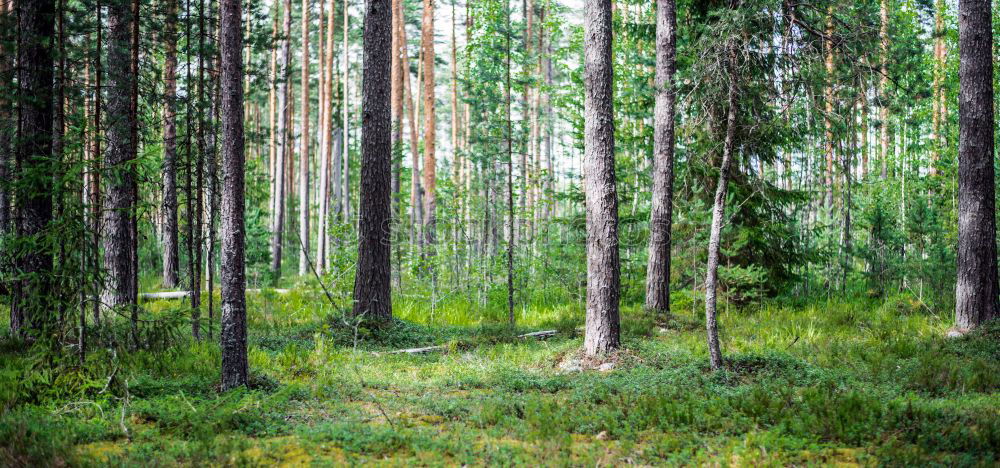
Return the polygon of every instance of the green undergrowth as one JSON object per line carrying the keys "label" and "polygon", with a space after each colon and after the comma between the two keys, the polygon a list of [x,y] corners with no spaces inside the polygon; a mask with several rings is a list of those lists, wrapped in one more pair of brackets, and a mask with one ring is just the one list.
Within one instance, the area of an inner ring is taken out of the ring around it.
{"label": "green undergrowth", "polygon": [[[492,314],[448,311],[449,303],[468,312],[470,303],[454,299],[437,304],[433,320],[426,305],[411,297],[396,301],[402,312],[389,327],[353,323],[322,294],[303,286],[284,295],[266,291],[249,297],[251,388],[218,393],[219,348],[215,342],[190,340],[187,323],[171,325],[177,345],[130,351],[95,348],[81,366],[75,357],[31,349],[5,335],[0,348],[0,466],[81,465],[335,465],[368,463],[390,465],[587,465],[604,464],[823,465],[827,464],[993,466],[1000,456],[1000,326],[991,325],[959,339],[943,338],[951,320],[916,307],[900,312],[901,299],[878,303],[867,300],[802,304],[771,303],[751,309],[724,309],[720,321],[727,366],[717,373],[708,370],[701,310],[680,306],[669,319],[646,314],[638,307],[622,308],[624,350],[613,357],[613,371],[565,371],[561,364],[578,356],[583,310],[579,304],[542,304],[520,310],[516,329],[481,318]],[[150,315],[168,317],[184,310],[183,303],[147,303]],[[524,332],[555,328],[559,334],[547,340],[517,338]],[[416,355],[386,351],[443,344],[440,351]]]}

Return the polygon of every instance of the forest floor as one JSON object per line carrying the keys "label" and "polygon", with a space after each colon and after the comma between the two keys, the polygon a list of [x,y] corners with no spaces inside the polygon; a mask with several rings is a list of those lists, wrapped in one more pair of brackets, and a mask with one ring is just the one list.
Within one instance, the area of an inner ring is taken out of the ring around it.
{"label": "forest floor", "polygon": [[[951,317],[932,315],[910,299],[787,305],[776,303],[720,315],[727,369],[714,373],[708,369],[700,309],[678,310],[672,320],[661,323],[631,306],[623,309],[623,351],[613,358],[613,370],[578,370],[569,365],[581,345],[582,306],[530,310],[517,330],[496,326],[425,325],[408,319],[385,331],[351,327],[325,308],[321,296],[296,290],[286,295],[262,294],[250,299],[250,366],[254,388],[219,394],[219,347],[214,341],[193,342],[184,327],[171,338],[185,344],[129,353],[95,350],[81,368],[36,352],[25,355],[8,335],[0,337],[0,465],[338,465],[351,464],[418,465],[620,465],[624,464],[795,465],[994,465],[1000,456],[1000,327],[992,326],[959,339],[944,338]],[[384,353],[392,349],[447,343],[444,351],[418,355]],[[549,340],[519,339],[517,333],[556,328],[560,332]],[[175,302],[151,305],[163,313],[181,305]]]}

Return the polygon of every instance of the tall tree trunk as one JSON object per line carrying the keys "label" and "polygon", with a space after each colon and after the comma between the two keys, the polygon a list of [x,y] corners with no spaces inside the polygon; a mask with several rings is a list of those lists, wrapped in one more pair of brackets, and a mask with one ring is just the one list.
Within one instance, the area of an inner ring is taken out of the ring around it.
{"label": "tall tree trunk", "polygon": [[107,274],[105,289],[102,295],[103,306],[110,308],[121,308],[134,306],[137,298],[132,294],[133,258],[132,216],[135,205],[133,197],[133,187],[135,179],[133,164],[136,154],[133,136],[133,73],[131,67],[132,21],[135,20],[129,0],[112,0],[108,6],[107,66],[108,120],[106,133],[107,147],[104,157],[106,179],[104,200],[103,221],[104,270]]}
{"label": "tall tree trunk", "polygon": [[353,316],[382,323],[391,321],[391,238],[390,234],[391,210],[391,192],[390,188],[392,152],[391,132],[390,81],[392,12],[390,0],[365,0],[363,48],[362,108],[363,112],[361,149],[362,153],[360,186],[358,263],[354,289]]}
{"label": "tall tree trunk", "polygon": [[732,161],[732,154],[735,145],[735,141],[737,95],[736,91],[737,83],[735,74],[735,46],[731,45],[728,54],[729,83],[726,134],[723,149],[723,154],[714,201],[708,250],[705,300],[707,339],[710,356],[710,364],[713,371],[721,368],[723,363],[717,325],[717,289],[721,231],[724,217],[727,188]]}
{"label": "tall tree trunk", "polygon": [[345,223],[349,222],[350,217],[349,176],[349,148],[350,124],[349,87],[350,83],[349,74],[350,65],[349,50],[349,0],[344,0],[343,5],[343,60],[342,81],[343,85],[342,100],[343,116],[342,120],[343,132],[343,142],[341,166],[342,178],[340,196],[340,209]]}
{"label": "tall tree trunk", "polygon": [[277,106],[278,120],[276,130],[276,137],[277,143],[275,169],[275,192],[276,202],[274,207],[273,224],[271,228],[271,273],[273,281],[277,281],[281,275],[281,271],[285,209],[286,171],[289,148],[287,135],[288,111],[288,88],[290,53],[291,17],[291,0],[283,0],[282,29],[283,33],[277,65]]}
{"label": "tall tree trunk", "polygon": [[221,0],[220,8],[221,18],[220,36],[221,40],[222,154],[223,176],[222,205],[222,264],[221,271],[222,305],[222,329],[220,334],[222,354],[222,390],[228,389],[248,384],[247,334],[245,289],[245,221],[244,178],[245,170],[243,116],[243,90],[240,82],[243,74],[241,53],[242,49],[241,0]]}
{"label": "tall tree trunk", "polygon": [[321,156],[321,179],[320,186],[321,196],[320,207],[319,252],[317,256],[317,261],[322,272],[326,272],[328,268],[329,248],[330,185],[332,152],[333,148],[333,119],[332,108],[333,96],[334,50],[335,0],[330,0],[328,20],[326,35],[324,78],[324,98],[323,111],[324,115],[323,132],[323,142]]}
{"label": "tall tree trunk", "polygon": [[164,123],[163,144],[164,148],[162,181],[163,241],[162,266],[162,281],[165,288],[177,287],[179,266],[178,239],[177,164],[176,139],[176,105],[177,33],[178,7],[177,0],[168,0],[167,5],[166,19],[164,31],[164,40],[166,47],[164,71],[164,106],[163,113]]}
{"label": "tall tree trunk", "polygon": [[[19,182],[16,195],[15,234],[22,239],[31,239],[43,235],[53,217],[53,155],[52,151],[54,54],[53,48],[56,13],[55,0],[18,1],[14,7],[18,22],[17,79],[18,87],[16,96],[18,103],[17,137],[15,143],[15,177]],[[51,323],[49,315],[53,313],[53,257],[50,248],[43,247],[17,253],[15,267],[22,277],[15,282],[11,307],[10,330],[25,335],[28,328],[39,329]]]}
{"label": "tall tree trunk", "polygon": [[511,326],[515,324],[514,301],[514,254],[516,239],[516,229],[513,190],[513,145],[512,122],[512,84],[511,75],[512,71],[511,10],[508,3],[506,7],[506,37],[505,98],[506,127],[507,165],[507,202],[508,214],[507,265],[508,321]]}
{"label": "tall tree trunk", "polygon": [[956,325],[960,328],[972,328],[996,317],[1000,308],[996,240],[994,158],[994,105],[991,0],[960,0],[959,5],[959,25],[960,78],[959,107],[958,239],[956,301]]}
{"label": "tall tree trunk", "polygon": [[309,105],[310,97],[309,18],[309,0],[302,0],[301,42],[301,63],[300,102],[301,107],[300,124],[299,189],[299,239],[300,249],[298,272],[300,276],[306,275],[309,269],[310,229],[309,190],[310,180],[310,109]]}
{"label": "tall tree trunk", "polygon": [[862,180],[867,179],[869,160],[869,116],[867,87],[867,83],[862,82],[862,88],[860,93],[861,129],[861,155],[862,159],[860,171]]}
{"label": "tall tree trunk", "polygon": [[[451,84],[451,142],[453,158],[453,164],[458,175],[453,179],[456,186],[461,186],[462,172],[463,165],[462,160],[462,156],[459,150],[459,138],[460,118],[458,108],[458,93],[457,50],[455,0],[452,0],[451,19],[451,53],[450,68],[451,74],[450,78]],[[459,205],[457,211],[461,213],[461,196],[455,198]]]}
{"label": "tall tree trunk", "polygon": [[834,108],[834,64],[833,41],[834,26],[833,17],[834,12],[832,4],[827,9],[826,24],[826,37],[824,41],[825,57],[824,61],[826,74],[824,86],[824,111],[825,145],[826,166],[825,177],[826,192],[825,197],[825,206],[832,211],[834,199],[834,170],[835,148],[836,144],[833,126]]}
{"label": "tall tree trunk", "polygon": [[403,83],[403,95],[406,105],[407,120],[409,124],[409,135],[411,155],[411,198],[410,244],[413,249],[419,242],[419,228],[423,223],[423,213],[421,193],[422,189],[420,179],[420,156],[418,146],[419,135],[414,100],[411,89],[407,47],[407,37],[405,31],[405,21],[401,1],[396,10],[400,19],[398,26],[398,32],[401,42],[400,58],[402,67]]}
{"label": "tall tree trunk", "polygon": [[[217,130],[216,123],[219,119],[220,109],[220,75],[218,67],[221,66],[221,56],[217,55],[222,51],[218,47],[216,25],[221,29],[221,25],[212,20],[209,30],[208,38],[212,43],[211,49],[213,53],[209,60],[210,77],[209,82],[209,111],[206,116],[208,132],[205,136],[206,142],[206,200],[205,209],[207,213],[206,226],[204,235],[206,256],[204,265],[207,282],[208,336],[212,339],[213,333],[214,313],[213,306],[215,252],[215,248],[217,236],[217,221],[221,202],[219,190],[220,183],[219,168],[219,157],[217,143]],[[248,115],[246,111],[247,107],[244,102],[244,116]]]}
{"label": "tall tree trunk", "polygon": [[[10,194],[13,189],[10,184],[13,174],[11,164],[14,158],[12,145],[17,127],[12,110],[11,101],[8,97],[14,93],[15,74],[14,59],[16,52],[13,39],[11,35],[17,28],[13,1],[2,1],[0,5],[0,49],[0,90],[0,153],[0,236],[9,232],[12,227],[11,198]],[[0,265],[0,273],[5,272],[6,265]]]}
{"label": "tall tree trunk", "polygon": [[401,214],[401,189],[402,157],[404,152],[403,139],[403,71],[401,54],[405,51],[405,40],[402,35],[401,23],[404,21],[401,14],[401,0],[391,0],[392,27],[391,74],[391,129],[393,166],[392,171],[392,192],[393,240],[396,245],[397,281],[401,281],[401,273],[398,267],[401,261],[401,255],[397,233],[400,226]]}
{"label": "tall tree trunk", "polygon": [[[95,7],[97,19],[96,24],[96,37],[95,72],[93,133],[91,157],[92,161],[89,188],[89,210],[91,223],[88,227],[92,234],[92,245],[90,263],[91,271],[99,271],[103,261],[100,250],[103,227],[102,222],[102,205],[101,168],[103,164],[101,149],[102,136],[103,76],[103,26],[101,0],[97,0]],[[100,281],[95,281],[92,304],[94,323],[99,326],[102,307],[100,297],[103,292]]]}
{"label": "tall tree trunk", "polygon": [[612,17],[610,0],[586,0],[584,18],[584,105],[585,121],[584,180],[587,230],[587,298],[584,349],[588,356],[605,355],[618,349],[620,345],[619,303],[620,293],[620,272],[618,242],[618,205],[615,174],[612,66]]}
{"label": "tall tree trunk", "polygon": [[436,121],[435,98],[435,75],[434,68],[435,62],[434,39],[434,0],[423,0],[423,12],[421,44],[423,49],[423,60],[424,136],[423,193],[424,205],[424,236],[430,255],[434,254],[436,215],[436,157],[435,153],[436,139],[435,133]]}
{"label": "tall tree trunk", "polygon": [[[137,207],[139,198],[138,183],[138,176],[134,169],[129,185],[132,208],[129,214],[130,243],[129,254],[130,258],[129,291],[132,344],[135,350],[140,346],[138,324],[138,294],[139,282],[138,273],[139,265],[138,244],[139,240],[138,227],[138,211]],[[130,63],[131,83],[130,129],[132,160],[138,159],[139,138],[138,123],[139,113],[138,102],[140,31],[140,15],[139,0],[131,0],[131,13],[132,19],[130,37],[131,46]]]}
{"label": "tall tree trunk", "polygon": [[881,176],[883,180],[887,178],[889,153],[890,148],[888,82],[889,36],[889,0],[880,0],[880,70],[879,85],[880,139]]}
{"label": "tall tree trunk", "polygon": [[[277,184],[276,180],[277,172],[277,152],[276,145],[278,136],[276,131],[277,67],[277,48],[272,48],[269,53],[270,65],[269,96],[268,100],[269,118],[268,124],[269,134],[269,164],[268,168],[269,182],[269,228],[274,228],[277,210],[276,205],[277,201],[276,190]],[[278,42],[278,3],[274,2],[272,30],[272,42]]]}
{"label": "tall tree trunk", "polygon": [[929,170],[929,175],[933,177],[937,175],[938,162],[940,158],[942,129],[942,122],[944,118],[943,100],[943,85],[945,73],[944,24],[945,5],[944,0],[936,0],[935,6],[934,51],[933,79],[932,88],[932,126],[930,138],[931,142],[931,158]]}
{"label": "tall tree trunk", "polygon": [[670,279],[672,223],[673,180],[675,99],[674,78],[676,67],[676,8],[674,0],[657,0],[656,73],[656,98],[654,120],[653,188],[650,227],[649,259],[646,283],[646,308],[664,316],[670,314]]}

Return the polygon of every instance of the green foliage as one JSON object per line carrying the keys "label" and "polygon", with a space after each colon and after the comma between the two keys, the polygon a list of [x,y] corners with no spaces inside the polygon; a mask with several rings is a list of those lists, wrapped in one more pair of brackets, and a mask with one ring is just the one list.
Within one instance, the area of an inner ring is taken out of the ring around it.
{"label": "green foliage", "polygon": [[[561,365],[579,349],[583,311],[578,306],[528,307],[519,330],[486,321],[475,326],[446,325],[447,318],[464,316],[447,310],[453,302],[440,303],[433,326],[398,319],[391,327],[359,328],[325,305],[325,297],[297,289],[288,294],[251,295],[250,339],[251,387],[222,394],[217,392],[219,345],[179,338],[176,347],[117,354],[92,353],[84,366],[52,365],[47,353],[23,356],[17,348],[4,348],[0,374],[4,408],[0,418],[0,458],[5,464],[262,463],[363,463],[384,460],[402,464],[591,463],[609,456],[647,464],[694,464],[737,460],[769,464],[990,464],[1000,443],[1000,430],[993,409],[1000,384],[1000,325],[990,325],[959,339],[943,338],[947,324],[911,295],[897,296],[883,304],[865,301],[787,304],[763,300],[750,307],[722,308],[720,318],[728,352],[725,369],[714,373],[707,368],[701,309],[684,302],[686,291],[675,291],[673,315],[667,320],[630,305],[622,309],[625,350],[616,357],[614,371],[566,372]],[[519,332],[557,328],[557,336],[546,341],[517,339]],[[441,344],[441,351],[420,355],[371,353]],[[411,317],[427,323],[430,310],[414,309]]]}

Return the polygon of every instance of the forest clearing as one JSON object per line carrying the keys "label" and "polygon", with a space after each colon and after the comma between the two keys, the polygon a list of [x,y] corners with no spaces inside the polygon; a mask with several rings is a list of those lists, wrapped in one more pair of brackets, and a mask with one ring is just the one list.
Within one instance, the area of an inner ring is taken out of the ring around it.
{"label": "forest clearing", "polygon": [[1000,463],[1000,287],[996,225],[997,58],[1000,8],[981,0],[0,0],[0,466],[622,466],[995,466]]}

